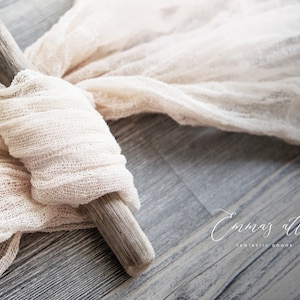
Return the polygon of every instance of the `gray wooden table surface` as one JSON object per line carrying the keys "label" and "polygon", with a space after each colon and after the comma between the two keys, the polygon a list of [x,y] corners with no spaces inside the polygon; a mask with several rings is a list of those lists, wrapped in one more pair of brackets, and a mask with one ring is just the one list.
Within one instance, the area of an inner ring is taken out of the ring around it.
{"label": "gray wooden table surface", "polygon": [[[97,231],[93,229],[51,233],[28,233],[23,236],[20,251],[14,263],[0,279],[0,299],[196,299],[300,299],[299,277],[300,273],[299,237],[294,230],[289,236],[282,227],[290,218],[300,215],[300,148],[269,137],[260,137],[243,134],[223,132],[210,128],[195,128],[178,125],[167,117],[160,115],[140,115],[109,123],[128,161],[128,167],[133,173],[143,208],[135,215],[155,248],[157,259],[147,271],[137,278],[131,278],[126,275]],[[72,4],[70,0],[51,0],[47,1],[29,0],[0,0],[0,17],[12,33],[23,50],[51,27]],[[272,223],[272,230],[266,239],[262,230],[253,233],[248,230],[241,232],[230,229],[235,222],[246,225],[250,222],[259,225]],[[233,211],[237,215],[231,220],[225,218]]]}

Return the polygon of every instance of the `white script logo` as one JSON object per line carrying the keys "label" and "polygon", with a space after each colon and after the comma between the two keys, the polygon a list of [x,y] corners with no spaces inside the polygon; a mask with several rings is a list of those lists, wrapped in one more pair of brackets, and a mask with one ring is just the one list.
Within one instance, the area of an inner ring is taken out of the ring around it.
{"label": "white script logo", "polygon": [[[246,232],[255,233],[261,230],[263,238],[267,238],[271,234],[273,225],[271,222],[269,222],[258,224],[249,222],[243,223],[239,223],[237,222],[233,225],[226,225],[229,220],[234,218],[238,214],[235,212],[229,212],[223,209],[218,209],[215,211],[222,211],[226,216],[218,221],[213,228],[211,232],[211,239],[214,241],[220,241],[224,239],[227,235],[234,231],[241,233]],[[294,234],[297,236],[300,235],[300,214],[299,216],[290,218],[287,223],[283,224],[281,227],[285,232],[287,236]],[[217,235],[217,230],[224,226],[228,226],[227,230],[221,234]]]}

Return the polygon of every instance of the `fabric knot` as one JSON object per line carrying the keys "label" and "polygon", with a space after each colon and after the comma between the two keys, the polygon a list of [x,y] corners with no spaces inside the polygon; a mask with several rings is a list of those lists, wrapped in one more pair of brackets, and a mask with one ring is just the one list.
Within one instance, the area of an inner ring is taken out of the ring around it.
{"label": "fabric knot", "polygon": [[61,79],[44,75],[26,69],[18,74],[9,88],[0,90],[0,133],[11,155],[21,161],[31,175],[31,195],[34,200],[47,205],[67,204],[76,207],[81,204],[85,204],[108,193],[117,192],[129,207],[134,210],[139,207],[137,192],[133,184],[133,178],[130,172],[125,168],[126,160],[122,154],[119,146],[102,117],[91,105],[91,101],[83,91]]}

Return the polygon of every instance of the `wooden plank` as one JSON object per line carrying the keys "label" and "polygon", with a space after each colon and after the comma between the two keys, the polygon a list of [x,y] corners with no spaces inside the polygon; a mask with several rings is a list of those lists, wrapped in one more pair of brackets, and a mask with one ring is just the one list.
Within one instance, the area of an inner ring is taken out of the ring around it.
{"label": "wooden plank", "polygon": [[[226,210],[237,213],[236,219],[228,220],[232,222],[223,225],[217,232],[219,237],[237,222],[245,225],[249,222],[259,224],[270,222],[274,225],[268,238],[264,238],[261,231],[253,233],[248,231],[241,233],[232,230],[221,242],[213,242],[210,237],[212,230],[219,220],[223,219],[224,215],[213,218],[209,223],[180,244],[170,250],[158,259],[150,272],[138,281],[121,285],[118,289],[107,295],[104,299],[166,299],[187,299],[214,299],[221,295],[224,290],[238,274],[260,257],[268,248],[264,247],[237,247],[236,245],[242,243],[252,244],[261,243],[275,243],[284,237],[285,233],[281,226],[300,211],[300,196],[299,183],[300,177],[299,158],[292,163],[286,165],[264,181],[244,197]],[[300,290],[298,285],[294,287],[298,296],[300,295]],[[291,251],[299,252],[297,247],[292,247]],[[272,299],[276,299],[276,294],[272,294]]]}
{"label": "wooden plank", "polygon": [[58,20],[60,16],[72,6],[73,0],[63,0],[59,1],[55,0],[40,1],[36,0],[29,0],[25,1],[21,0],[14,1],[6,0],[0,0],[0,18],[10,31],[14,37],[21,49],[24,49],[35,41],[45,32],[51,28]]}
{"label": "wooden plank", "polygon": [[[150,240],[154,243],[154,247],[158,256],[167,250],[171,245],[175,245],[206,222],[210,215],[208,213],[198,201],[196,197],[182,182],[180,177],[174,173],[172,168],[161,156],[153,145],[152,141],[149,137],[154,135],[154,130],[151,124],[156,123],[155,128],[162,128],[166,117],[153,115],[142,115],[121,120],[117,122],[110,122],[111,131],[117,139],[128,161],[127,166],[134,176],[135,184],[139,192],[142,208],[137,214],[136,217],[146,230]],[[157,137],[160,134],[155,133]]]}
{"label": "wooden plank", "polygon": [[269,176],[284,164],[295,157],[300,154],[299,147],[289,145],[275,138],[255,136],[244,134],[224,132],[211,128],[199,128],[184,126],[179,126],[166,117],[163,122],[158,118],[151,121],[151,135],[146,138],[153,144],[157,151],[183,181],[189,189],[199,200],[211,214],[214,214],[214,210],[219,207],[226,207],[236,201],[262,181],[265,177]]}
{"label": "wooden plank", "polygon": [[119,284],[128,278],[109,249],[101,238],[96,230],[80,230],[82,231],[64,232],[60,232],[48,234],[40,234],[31,235],[30,242],[22,245],[21,250],[13,266],[0,281],[0,299],[54,299],[78,299],[78,297],[93,297],[89,299],[95,299],[111,290],[111,287]]}
{"label": "wooden plank", "polygon": [[[281,246],[279,247],[267,249],[262,255],[238,275],[222,294],[219,299],[298,299],[300,294],[299,287],[300,261],[300,255],[299,251],[300,247],[300,241],[299,236],[293,235],[291,236],[285,236],[276,243]],[[283,245],[287,245],[292,243],[293,247],[281,247]]]}

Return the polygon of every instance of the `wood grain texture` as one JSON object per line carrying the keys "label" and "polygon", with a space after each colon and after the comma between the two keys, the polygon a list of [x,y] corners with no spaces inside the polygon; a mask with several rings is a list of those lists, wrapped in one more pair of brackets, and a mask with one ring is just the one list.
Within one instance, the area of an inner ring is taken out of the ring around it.
{"label": "wood grain texture", "polygon": [[20,0],[5,0],[0,2],[0,13],[2,22],[10,29],[20,48],[24,50],[28,46],[37,40],[42,34],[48,30],[59,20],[60,16],[70,8],[74,0],[61,0],[63,1],[51,0],[44,1],[38,0],[30,0],[26,1]]}
{"label": "wood grain texture", "polygon": [[[152,299],[206,299],[214,299],[222,296],[222,294],[240,272],[245,270],[249,266],[267,250],[279,253],[280,248],[272,248],[272,245],[278,243],[286,235],[282,226],[300,210],[300,191],[294,192],[300,179],[299,157],[294,163],[284,166],[265,180],[253,190],[231,206],[226,209],[230,212],[237,212],[237,217],[227,222],[223,222],[221,228],[215,232],[217,237],[221,237],[237,222],[245,225],[249,223],[263,224],[269,222],[273,223],[272,232],[268,238],[264,238],[261,230],[254,233],[247,231],[241,233],[233,230],[226,234],[225,238],[218,242],[213,241],[210,237],[212,230],[219,220],[228,215],[221,214],[218,218],[212,217],[208,223],[185,240],[168,251],[156,261],[151,272],[145,275],[143,279],[130,285],[125,284],[106,296],[105,299]],[[284,288],[279,294],[270,292],[268,299],[280,299],[289,295]],[[236,245],[245,244],[269,244],[271,248],[267,247],[241,247]],[[299,259],[299,250],[297,241],[289,251]],[[283,267],[290,264],[290,257],[283,256],[279,266]],[[300,289],[295,283],[293,292],[299,297]],[[295,234],[285,242],[289,244],[295,242]],[[300,272],[300,265],[298,264],[290,275]],[[265,289],[269,282],[260,280],[260,284],[265,284]],[[282,210],[283,206],[282,199],[285,199],[285,211]],[[251,276],[255,276],[257,270],[253,270]],[[275,269],[269,271],[274,276]],[[174,259],[172,263],[166,263],[172,259]],[[288,172],[289,176],[282,176]],[[292,276],[291,281],[296,282]]]}
{"label": "wood grain texture", "polygon": [[153,261],[155,257],[155,253],[153,248],[147,237],[132,214],[129,209],[120,198],[119,193],[111,193],[80,207],[84,210],[96,226],[102,236],[121,264],[128,275],[133,276],[137,276],[146,270]]}
{"label": "wood grain texture", "polygon": [[0,83],[4,84],[5,86],[9,86],[13,80],[16,74],[21,70],[31,68],[29,69],[34,69],[28,61],[23,59],[23,54],[11,35],[0,20],[0,63],[1,67],[0,72]]}
{"label": "wood grain texture", "polygon": [[[133,134],[155,149],[156,155],[162,158],[208,211],[213,215],[216,208],[228,206],[236,201],[283,165],[299,154],[299,147],[293,147],[274,138],[261,137],[245,134],[240,134],[220,131],[212,128],[202,128],[182,126],[177,126],[175,122],[166,117],[145,115],[135,118],[129,126],[127,119],[117,122],[116,126],[112,125],[111,129],[114,135],[118,137],[123,150],[126,151],[129,137]],[[131,157],[129,163],[134,162],[133,168],[137,167],[137,164],[148,159],[146,145],[137,158]],[[127,137],[123,136],[129,127],[131,130]],[[117,129],[123,125],[123,130]],[[137,175],[136,180],[142,177]]]}
{"label": "wood grain texture", "polygon": [[[299,299],[299,236],[285,236],[280,227],[281,223],[299,212],[300,195],[299,162],[300,148],[286,144],[276,139],[235,133],[228,133],[209,128],[195,128],[180,126],[168,118],[160,115],[141,115],[109,123],[128,161],[128,167],[133,173],[142,204],[142,208],[136,217],[155,248],[157,259],[147,272],[138,278],[129,279],[104,242],[93,229],[69,232],[25,234],[21,242],[21,250],[15,262],[0,280],[0,299],[159,299],[287,299]],[[40,1],[39,10],[34,5],[35,1],[0,1],[0,19],[5,15],[7,25],[23,48],[51,26],[51,21],[56,22],[62,9],[68,1]],[[223,214],[214,212],[219,208],[237,212],[236,222],[273,222],[274,226],[269,242],[292,243],[294,247],[284,248],[238,248],[235,243],[265,241],[259,233],[250,236],[233,232],[220,242],[213,242],[210,237],[212,228]]]}

